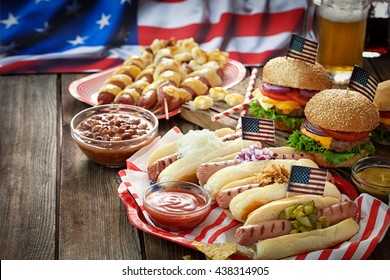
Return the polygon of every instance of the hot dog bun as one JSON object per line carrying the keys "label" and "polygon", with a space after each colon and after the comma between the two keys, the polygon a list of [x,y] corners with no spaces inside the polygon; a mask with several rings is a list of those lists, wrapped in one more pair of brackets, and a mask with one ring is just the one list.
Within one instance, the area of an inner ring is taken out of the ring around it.
{"label": "hot dog bun", "polygon": [[285,166],[289,171],[292,165],[300,165],[314,168],[318,168],[317,164],[311,160],[305,158],[297,160],[285,160],[281,159],[269,160],[254,161],[244,162],[238,165],[230,166],[222,169],[213,174],[208,180],[204,187],[208,192],[211,196],[212,200],[214,201],[217,195],[222,189],[226,189],[227,185],[234,187],[238,185],[232,182],[254,176],[258,173],[264,168],[272,164]]}
{"label": "hot dog bun", "polygon": [[256,209],[266,204],[279,199],[285,198],[287,193],[287,183],[281,184],[276,183],[262,187],[255,188],[247,190],[239,194],[233,198],[229,205],[229,209],[234,219],[244,222],[249,214]]}
{"label": "hot dog bun", "polygon": [[245,223],[245,225],[256,224],[261,223],[259,222],[274,220],[278,219],[278,216],[282,211],[290,206],[298,204],[304,204],[313,201],[317,208],[324,208],[335,204],[339,204],[340,200],[334,197],[327,197],[315,195],[298,195],[289,197],[277,200],[269,203],[263,206],[258,208],[249,214]]}
{"label": "hot dog bun", "polygon": [[[255,143],[259,145],[260,143],[244,140],[237,138],[234,140],[225,141],[221,138],[232,130],[220,130],[215,132],[205,129],[203,130],[190,131],[174,142],[161,147],[156,150],[149,156],[147,161],[148,165],[148,169],[149,177],[153,173],[153,179],[159,182],[166,181],[173,181],[178,180],[198,183],[196,175],[196,171],[200,164],[215,159],[222,159],[233,155],[241,151],[242,147],[246,147]],[[175,159],[170,161],[161,168],[157,172],[152,172],[152,168],[150,168],[155,162],[173,154],[178,155]]]}
{"label": "hot dog bun", "polygon": [[279,237],[259,241],[250,249],[245,251],[252,259],[280,259],[304,253],[323,249],[331,247],[349,239],[359,231],[359,225],[354,219],[349,218],[347,219],[327,228],[310,231],[301,233],[284,235]]}

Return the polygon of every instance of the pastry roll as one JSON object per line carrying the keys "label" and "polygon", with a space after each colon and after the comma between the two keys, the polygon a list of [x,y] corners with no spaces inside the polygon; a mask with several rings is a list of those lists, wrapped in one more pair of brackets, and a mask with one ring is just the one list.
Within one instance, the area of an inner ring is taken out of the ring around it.
{"label": "pastry roll", "polygon": [[133,79],[134,80],[135,80],[137,76],[138,76],[142,69],[135,65],[122,65],[113,73],[114,75],[119,74],[123,74],[127,75]]}
{"label": "pastry roll", "polygon": [[209,87],[214,87],[221,86],[222,84],[222,80],[221,78],[213,68],[207,67],[203,67],[189,74],[190,77],[198,77]]}
{"label": "pastry roll", "polygon": [[138,74],[135,80],[137,81],[140,80],[144,80],[148,82],[148,83],[152,83],[153,81],[153,74],[155,70],[155,67],[153,66],[148,66]]}
{"label": "pastry roll", "polygon": [[130,76],[123,74],[117,74],[109,77],[105,82],[105,84],[110,84],[118,86],[120,89],[124,89],[125,87],[133,82],[133,80]]}
{"label": "pastry roll", "polygon": [[154,72],[153,77],[155,81],[161,73],[167,70],[171,70],[180,74],[182,80],[183,79],[185,78],[187,74],[182,70],[179,63],[173,59],[164,59],[159,63],[158,63]]}
{"label": "pastry roll", "polygon": [[123,62],[123,65],[134,65],[141,69],[141,70],[145,68],[147,65],[145,61],[139,56],[135,55],[133,55],[129,57]]}
{"label": "pastry roll", "polygon": [[108,104],[112,102],[117,95],[121,92],[121,88],[113,84],[106,84],[99,90],[97,99],[99,105],[104,104]]}
{"label": "pastry roll", "polygon": [[128,87],[123,90],[115,97],[114,102],[115,103],[124,104],[135,105],[137,104],[140,97],[140,93],[134,88],[133,88]]}
{"label": "pastry roll", "polygon": [[193,97],[197,96],[204,95],[208,92],[208,86],[199,79],[199,77],[188,77],[181,83],[180,87],[190,92]]}

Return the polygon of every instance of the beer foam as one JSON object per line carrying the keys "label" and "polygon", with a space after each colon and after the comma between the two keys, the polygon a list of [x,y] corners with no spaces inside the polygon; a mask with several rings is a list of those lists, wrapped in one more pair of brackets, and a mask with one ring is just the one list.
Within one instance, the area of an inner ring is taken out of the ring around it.
{"label": "beer foam", "polygon": [[322,6],[319,8],[319,12],[321,17],[330,21],[339,22],[356,22],[360,21],[364,18],[365,18],[367,13],[367,9],[362,10],[354,9],[350,9],[344,8],[342,9],[336,8],[329,6]]}

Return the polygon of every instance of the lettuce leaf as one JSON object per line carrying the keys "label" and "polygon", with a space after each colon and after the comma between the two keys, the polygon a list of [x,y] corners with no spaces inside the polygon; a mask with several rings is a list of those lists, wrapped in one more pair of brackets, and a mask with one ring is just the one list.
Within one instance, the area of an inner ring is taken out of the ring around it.
{"label": "lettuce leaf", "polygon": [[275,121],[276,120],[280,120],[284,122],[288,127],[292,129],[295,127],[300,127],[304,121],[305,119],[306,118],[298,117],[289,117],[291,116],[277,114],[274,109],[270,108],[271,109],[266,110],[260,106],[260,104],[256,101],[249,103],[251,110],[251,112],[254,117],[263,118],[267,118]]}
{"label": "lettuce leaf", "polygon": [[286,141],[286,146],[293,147],[299,151],[305,151],[308,153],[319,153],[323,154],[325,160],[329,162],[334,164],[338,164],[347,160],[353,157],[358,154],[364,156],[363,150],[365,153],[372,154],[375,152],[375,148],[373,144],[369,143],[355,147],[348,152],[344,153],[337,153],[330,150],[322,146],[317,145],[316,141],[303,135],[300,131],[294,131],[289,137],[287,143]]}
{"label": "lettuce leaf", "polygon": [[371,132],[371,136],[376,140],[380,142],[390,142],[390,132],[380,131],[375,130]]}

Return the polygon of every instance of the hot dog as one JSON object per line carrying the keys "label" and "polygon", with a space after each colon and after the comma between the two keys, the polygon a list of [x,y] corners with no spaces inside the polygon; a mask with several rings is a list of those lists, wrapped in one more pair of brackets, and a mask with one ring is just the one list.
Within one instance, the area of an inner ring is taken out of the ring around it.
{"label": "hot dog", "polygon": [[[297,153],[293,148],[287,147],[270,147],[262,148],[256,145],[250,146],[252,147],[242,149],[242,151],[236,155],[235,159],[230,161],[226,161],[207,163],[202,164],[197,170],[197,174],[200,184],[204,185],[207,181],[213,174],[219,170],[232,165],[236,165],[241,163],[245,161],[250,161],[272,159],[295,159],[297,160],[303,158],[314,160],[313,156],[303,153]],[[333,180],[330,174],[329,180]]]}
{"label": "hot dog", "polygon": [[[219,170],[215,173],[211,175],[207,182],[203,185],[210,195],[213,201],[215,201],[218,194],[221,190],[240,186],[247,184],[255,183],[256,178],[256,174],[260,173],[264,168],[273,164],[279,166],[283,164],[289,171],[292,165],[301,165],[314,168],[318,168],[318,165],[310,159],[303,158],[298,160],[290,160],[276,159],[270,160],[248,161],[244,161],[239,164],[233,166],[229,166]],[[340,193],[334,185],[329,183],[325,188],[325,195],[329,195],[337,197],[340,197]],[[246,180],[244,184],[241,180]]]}
{"label": "hot dog", "polygon": [[147,164],[151,170],[156,161],[176,153],[179,155],[177,159],[168,165],[162,170],[158,170],[157,181],[187,180],[198,183],[198,180],[196,176],[196,171],[200,164],[216,159],[221,159],[227,156],[234,155],[240,151],[243,145],[248,146],[255,143],[252,141],[244,141],[240,138],[232,141],[223,141],[222,139],[223,135],[205,129],[203,130],[190,131],[178,140],[174,142],[159,148],[148,157]]}
{"label": "hot dog", "polygon": [[236,240],[239,245],[249,247],[244,249],[253,259],[278,259],[311,251],[323,249],[327,248],[349,239],[358,232],[359,226],[356,221],[358,218],[358,208],[354,202],[348,201],[341,203],[335,198],[310,195],[300,195],[275,201],[259,208],[250,214],[245,224],[236,230]]}

